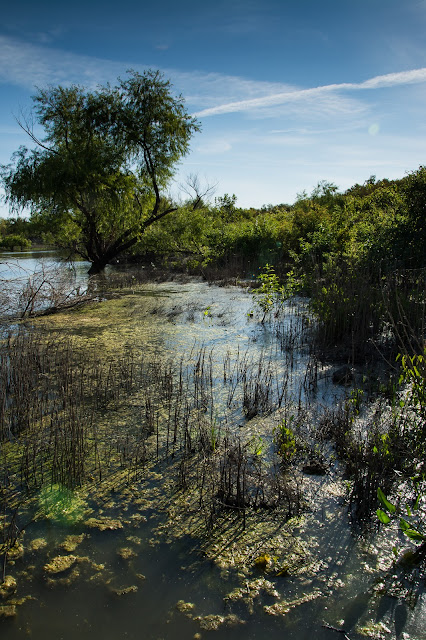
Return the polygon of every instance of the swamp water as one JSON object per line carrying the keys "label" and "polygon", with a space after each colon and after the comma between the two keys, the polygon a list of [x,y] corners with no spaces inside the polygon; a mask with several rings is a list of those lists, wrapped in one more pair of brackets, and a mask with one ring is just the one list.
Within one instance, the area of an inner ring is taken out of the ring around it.
{"label": "swamp water", "polygon": [[[392,540],[382,532],[363,541],[348,524],[347,487],[330,448],[314,438],[320,413],[344,400],[350,390],[331,384],[332,367],[313,361],[309,351],[309,320],[302,300],[282,310],[280,317],[263,326],[252,312],[253,300],[249,293],[235,287],[220,287],[194,282],[138,286],[121,296],[80,310],[35,320],[27,329],[49,347],[48,361],[54,346],[63,343],[66,355],[57,352],[66,371],[59,386],[53,368],[45,370],[47,395],[43,396],[43,381],[32,399],[42,417],[38,430],[26,437],[26,464],[14,457],[6,470],[5,443],[2,454],[2,475],[12,488],[25,483],[31,498],[16,518],[18,528],[29,522],[8,558],[0,608],[0,634],[6,639],[142,638],[155,639],[194,638],[334,638],[339,631],[349,637],[426,639],[426,614],[418,584],[409,582],[392,564]],[[299,442],[288,437],[281,455],[277,456],[277,434],[285,423]],[[327,460],[324,468],[302,471],[307,459],[298,458],[297,448],[315,462]],[[81,404],[64,399],[62,409],[54,403],[67,384]],[[62,437],[52,436],[53,413]],[[77,444],[67,441],[66,429],[75,434]],[[69,475],[61,475],[65,459]],[[293,464],[281,465],[287,454]]]}

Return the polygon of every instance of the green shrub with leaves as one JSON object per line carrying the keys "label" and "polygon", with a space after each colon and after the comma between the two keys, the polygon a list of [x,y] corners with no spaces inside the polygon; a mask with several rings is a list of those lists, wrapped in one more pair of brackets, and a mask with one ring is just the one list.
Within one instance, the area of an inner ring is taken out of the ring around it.
{"label": "green shrub with leaves", "polygon": [[400,530],[410,539],[416,542],[426,542],[426,514],[423,507],[425,492],[424,477],[421,482],[419,478],[414,477],[409,480],[414,491],[411,499],[404,501],[402,505],[397,505],[388,500],[380,486],[377,491],[377,497],[381,506],[376,512],[379,520],[383,525],[388,525],[393,521],[397,519]]}
{"label": "green shrub with leaves", "polygon": [[[426,543],[426,507],[425,503],[426,491],[425,447],[426,425],[426,351],[420,355],[399,355],[397,359],[401,365],[399,383],[401,390],[394,411],[400,415],[398,419],[403,432],[406,458],[399,461],[399,478],[409,477],[402,482],[398,492],[401,496],[396,504],[390,501],[380,486],[377,491],[377,497],[381,507],[376,510],[379,521],[385,525],[389,525],[393,520],[398,520],[399,529],[409,538],[416,542]],[[393,434],[390,434],[390,443]]]}
{"label": "green shrub with leaves", "polygon": [[254,298],[257,306],[261,311],[263,315],[261,321],[263,324],[268,314],[277,309],[277,308],[284,298],[284,288],[280,283],[279,279],[275,272],[274,268],[270,264],[266,264],[258,278],[261,284],[259,288],[254,291]]}
{"label": "green shrub with leaves", "polygon": [[295,457],[298,449],[297,438],[295,432],[295,416],[291,415],[283,420],[274,430],[274,439],[278,454],[281,459],[282,466],[288,466]]}

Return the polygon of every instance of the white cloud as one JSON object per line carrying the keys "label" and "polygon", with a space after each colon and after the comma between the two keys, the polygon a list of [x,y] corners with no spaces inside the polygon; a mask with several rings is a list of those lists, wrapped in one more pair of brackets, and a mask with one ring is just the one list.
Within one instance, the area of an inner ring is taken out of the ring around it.
{"label": "white cloud", "polygon": [[62,84],[81,83],[95,86],[110,79],[115,78],[127,68],[122,64],[87,56],[78,55],[64,51],[24,42],[5,36],[0,36],[0,81],[32,90],[37,86],[44,86],[50,84]]}
{"label": "white cloud", "polygon": [[342,91],[375,89],[426,82],[426,68],[418,69],[378,76],[367,80],[361,83],[345,83],[325,85],[313,88],[303,89],[297,89],[269,95],[258,98],[243,100],[216,106],[199,111],[193,114],[198,117],[204,117],[229,113],[253,111],[291,103],[309,103],[314,99],[317,105],[319,100],[323,100],[323,109],[328,110],[331,116],[333,111],[340,112],[342,105],[340,96],[334,95],[330,100],[330,94],[335,94]]}
{"label": "white cloud", "polygon": [[[220,73],[184,72],[173,69],[163,69],[165,75],[171,79],[176,91],[183,94],[186,102],[192,110],[203,116],[234,111],[250,111],[254,117],[260,117],[281,115],[285,104],[285,114],[292,113],[302,115],[302,102],[306,113],[311,116],[322,115],[328,117],[347,114],[357,115],[365,108],[360,102],[334,94],[330,86],[327,96],[323,88],[301,90],[288,84],[252,80]],[[93,87],[108,81],[113,82],[130,68],[142,71],[146,66],[139,64],[127,63],[80,55],[49,47],[27,43],[5,36],[0,36],[0,82],[21,86],[34,91],[35,86],[78,84]],[[265,113],[266,105],[270,111]]]}
{"label": "white cloud", "polygon": [[417,69],[377,76],[359,84],[349,84],[347,88],[372,89],[417,83],[422,83],[426,81],[426,67]]}
{"label": "white cloud", "polygon": [[202,144],[195,147],[195,151],[201,154],[212,155],[221,154],[231,150],[232,148],[231,144],[227,140],[214,139],[204,144]]}

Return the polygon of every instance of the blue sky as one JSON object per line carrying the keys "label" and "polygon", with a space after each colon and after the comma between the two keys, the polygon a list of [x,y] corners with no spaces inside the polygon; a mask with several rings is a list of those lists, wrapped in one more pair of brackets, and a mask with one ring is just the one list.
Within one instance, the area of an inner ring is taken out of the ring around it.
{"label": "blue sky", "polygon": [[[321,179],[333,182],[342,190],[357,182],[363,182],[370,176],[398,178],[426,163],[426,0],[244,0],[118,1],[76,0],[72,3],[18,0],[3,9],[0,30],[0,163],[7,164],[13,152],[22,144],[30,144],[14,119],[30,110],[36,86],[77,83],[92,88],[125,75],[127,69],[159,68],[185,98],[188,111],[198,116],[203,130],[192,138],[191,152],[179,167],[173,193],[189,174],[197,174],[202,182],[217,184],[216,195],[236,193],[240,207],[293,202],[298,192],[311,190]],[[7,215],[7,210],[0,206],[0,215]]]}

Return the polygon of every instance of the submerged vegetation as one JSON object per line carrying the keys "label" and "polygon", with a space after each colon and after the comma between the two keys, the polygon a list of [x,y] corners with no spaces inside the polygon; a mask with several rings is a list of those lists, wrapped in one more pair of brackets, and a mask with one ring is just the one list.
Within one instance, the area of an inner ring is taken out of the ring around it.
{"label": "submerged vegetation", "polygon": [[[339,511],[344,531],[344,511],[348,509],[354,533],[376,537],[378,496],[386,495],[387,505],[411,503],[413,516],[401,516],[399,523],[416,519],[410,563],[405,552],[400,561],[396,528],[379,555],[380,596],[416,594],[406,583],[423,571],[424,473],[424,357],[403,355],[394,363],[402,365],[401,375],[392,378],[353,364],[344,371],[320,359],[315,340],[317,327],[307,300],[297,298],[277,299],[266,320],[262,306],[243,290],[227,310],[218,304],[219,289],[193,283],[195,298],[179,305],[176,286],[134,285],[90,306],[26,322],[2,341],[0,357],[1,508],[3,599],[4,616],[16,613],[27,575],[42,575],[46,586],[66,588],[82,579],[104,584],[111,594],[127,598],[143,589],[143,573],[139,567],[140,530],[149,531],[152,545],[190,539],[223,572],[233,576],[234,589],[225,593],[226,613],[200,614],[196,606],[176,610],[202,629],[218,629],[247,621],[262,602],[264,615],[282,617],[312,601],[320,600],[343,588],[340,575],[322,555],[321,530],[330,531]],[[133,574],[131,585],[115,580],[107,562],[89,553],[91,536],[120,535],[115,555]],[[186,334],[191,326],[196,333],[185,338],[190,351],[173,356],[157,342],[160,335],[174,346],[179,325]],[[244,325],[253,347],[216,343],[224,331],[237,332]],[[44,522],[68,533],[52,550],[40,534]],[[197,346],[198,326],[209,338],[211,345]],[[212,291],[213,300],[200,301],[201,288]],[[29,555],[41,558],[26,570],[24,558]],[[271,340],[269,348],[257,344],[266,331]],[[374,581],[368,595],[375,602],[379,596]],[[266,272],[275,290],[276,282],[271,267]],[[327,624],[339,627],[338,617],[328,617]]]}
{"label": "submerged vegetation", "polygon": [[[107,113],[120,105],[116,88],[93,95],[51,93],[53,99],[101,100],[107,121],[90,123],[105,134],[105,153],[116,169],[108,192],[103,175],[95,195],[89,183],[75,208],[61,200],[60,217],[50,193],[40,193],[31,219],[1,222],[1,245],[11,249],[42,241],[69,248],[89,258],[96,272],[120,255],[129,268],[92,279],[85,290],[70,287],[68,279],[55,283],[46,269],[32,275],[19,294],[20,321],[5,330],[0,345],[0,618],[11,619],[25,600],[20,585],[42,576],[45,586],[66,588],[82,579],[106,586],[111,597],[132,598],[143,590],[142,547],[187,540],[231,582],[219,613],[199,612],[196,604],[179,598],[170,616],[188,619],[191,631],[239,628],[256,611],[273,618],[286,616],[310,603],[316,607],[356,582],[362,613],[331,608],[322,629],[382,639],[392,633],[373,612],[388,607],[389,598],[397,598],[405,613],[419,601],[426,566],[425,245],[426,167],[421,167],[400,180],[369,180],[340,194],[336,186],[322,181],[309,195],[302,193],[293,205],[266,206],[260,210],[238,208],[235,196],[223,195],[210,204],[193,176],[190,181],[194,194],[179,206],[159,194],[198,125],[169,94],[169,86],[158,75],[133,76],[121,85],[127,92],[144,82],[158,90],[169,117],[182,118],[181,140],[169,149],[167,125],[157,175],[150,149],[141,152],[142,141],[113,128]],[[2,168],[9,200],[27,202],[27,191],[14,193],[33,161],[42,172],[55,158],[47,151],[20,153],[17,172]],[[70,189],[80,189],[66,155],[90,144],[77,119],[76,149],[64,150]],[[116,539],[113,562],[95,557],[89,540]],[[176,277],[177,271],[193,278],[190,285],[148,285]],[[122,167],[137,157],[143,165],[144,176],[129,176]],[[210,288],[200,279],[245,285],[242,289]],[[63,533],[54,547],[43,537],[49,526]],[[119,238],[108,234],[120,208]],[[351,561],[345,555],[351,536],[356,548]],[[181,298],[186,286],[194,289],[193,299]],[[397,639],[403,629],[392,612]],[[38,96],[42,116],[48,94]],[[356,572],[363,564],[368,584]],[[4,309],[16,296],[14,291],[4,301]],[[87,215],[86,198],[95,207]],[[157,121],[147,127],[153,136]]]}

